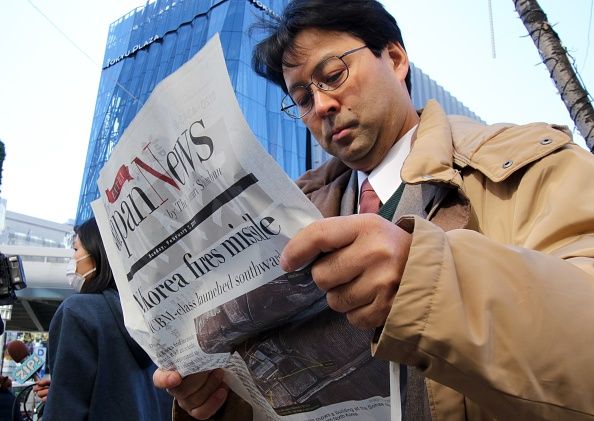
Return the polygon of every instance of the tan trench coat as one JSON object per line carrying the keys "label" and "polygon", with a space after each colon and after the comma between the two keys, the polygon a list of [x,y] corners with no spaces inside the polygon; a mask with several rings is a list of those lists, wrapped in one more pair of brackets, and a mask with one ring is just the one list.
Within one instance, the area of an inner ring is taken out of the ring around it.
{"label": "tan trench coat", "polygon": [[488,415],[504,420],[594,420],[594,186],[594,156],[570,142],[570,137],[558,128],[543,124],[520,126],[498,125],[485,128],[461,117],[448,120],[437,103],[430,103],[422,114],[413,149],[402,170],[403,179],[410,184],[428,180],[452,184],[460,189],[470,202],[470,218],[467,228],[445,232],[430,222],[417,218],[412,221],[413,242],[400,288],[383,331],[373,348],[376,357],[412,364],[420,368],[430,380],[426,382],[432,414],[435,420],[490,419]]}
{"label": "tan trench coat", "polygon": [[[566,129],[542,123],[519,126],[508,124],[485,126],[462,117],[447,117],[437,102],[430,101],[422,113],[412,150],[403,167],[401,178],[411,185],[429,184],[446,187],[457,193],[454,201],[442,198],[432,205],[426,220],[417,216],[404,216],[397,223],[412,233],[413,241],[403,279],[388,320],[372,345],[372,351],[376,357],[416,366],[425,374],[431,415],[434,420],[594,420],[594,193],[594,157],[573,143]],[[305,174],[297,183],[326,216],[339,215],[345,187],[351,178],[351,171],[334,159],[320,168]]]}

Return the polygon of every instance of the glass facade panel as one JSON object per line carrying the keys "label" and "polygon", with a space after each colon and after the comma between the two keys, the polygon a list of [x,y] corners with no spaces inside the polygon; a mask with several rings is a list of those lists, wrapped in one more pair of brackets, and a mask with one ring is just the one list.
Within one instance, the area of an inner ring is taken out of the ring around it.
{"label": "glass facade panel", "polygon": [[[247,30],[258,17],[281,11],[289,0],[217,0],[153,0],[127,14],[110,25],[99,90],[96,103],[77,212],[76,222],[80,223],[92,215],[90,203],[98,197],[99,193],[96,183],[100,170],[124,131],[145,102],[156,85],[192,57],[215,33],[219,33],[231,81],[246,119],[262,144],[288,173],[291,177],[296,178],[306,170],[305,155],[298,150],[286,150],[306,142],[306,130],[300,121],[284,121],[278,110],[281,95],[280,89],[257,76],[251,69],[251,52],[257,39],[247,35]],[[285,131],[287,138],[280,138],[280,125],[287,125],[291,128]]]}

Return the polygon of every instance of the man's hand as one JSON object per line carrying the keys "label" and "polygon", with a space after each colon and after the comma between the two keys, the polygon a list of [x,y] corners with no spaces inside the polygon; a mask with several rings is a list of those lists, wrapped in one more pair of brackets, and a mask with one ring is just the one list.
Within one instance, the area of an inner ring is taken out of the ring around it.
{"label": "man's hand", "polygon": [[175,371],[169,371],[157,369],[153,376],[153,382],[157,388],[167,389],[170,394],[175,397],[180,407],[193,417],[199,420],[205,420],[213,416],[224,403],[228,395],[228,387],[223,381],[224,373],[220,368],[209,372],[199,373],[189,375],[182,379],[181,375]]}
{"label": "man's hand", "polygon": [[46,402],[49,391],[49,389],[51,382],[50,378],[46,377],[45,378],[38,380],[33,387],[33,391],[41,401],[45,403]]}
{"label": "man's hand", "polygon": [[328,218],[314,222],[299,232],[284,248],[281,258],[281,266],[286,271],[294,271],[317,258],[312,267],[312,276],[319,288],[327,292],[327,300],[330,307],[336,311],[346,313],[349,322],[358,327],[366,329],[381,326],[385,323],[398,289],[407,259],[412,239],[411,235],[394,224],[375,214],[360,214],[348,216]]}

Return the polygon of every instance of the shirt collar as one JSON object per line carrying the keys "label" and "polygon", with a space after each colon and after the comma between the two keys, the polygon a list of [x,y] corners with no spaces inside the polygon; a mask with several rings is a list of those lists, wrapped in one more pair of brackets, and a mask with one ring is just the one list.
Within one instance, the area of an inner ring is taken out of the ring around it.
{"label": "shirt collar", "polygon": [[416,124],[392,146],[388,153],[380,164],[368,174],[361,171],[357,171],[359,192],[364,179],[368,178],[371,185],[380,199],[382,203],[386,203],[398,187],[402,181],[400,174],[403,164],[411,149],[411,143],[412,137],[417,127]]}

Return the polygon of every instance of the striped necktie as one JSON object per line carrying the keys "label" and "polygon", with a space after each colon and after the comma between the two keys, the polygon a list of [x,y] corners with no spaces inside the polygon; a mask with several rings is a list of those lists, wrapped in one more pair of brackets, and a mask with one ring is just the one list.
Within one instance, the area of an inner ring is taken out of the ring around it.
{"label": "striped necktie", "polygon": [[367,179],[361,184],[361,190],[360,194],[359,203],[360,206],[359,213],[376,213],[380,210],[381,202],[378,196]]}

